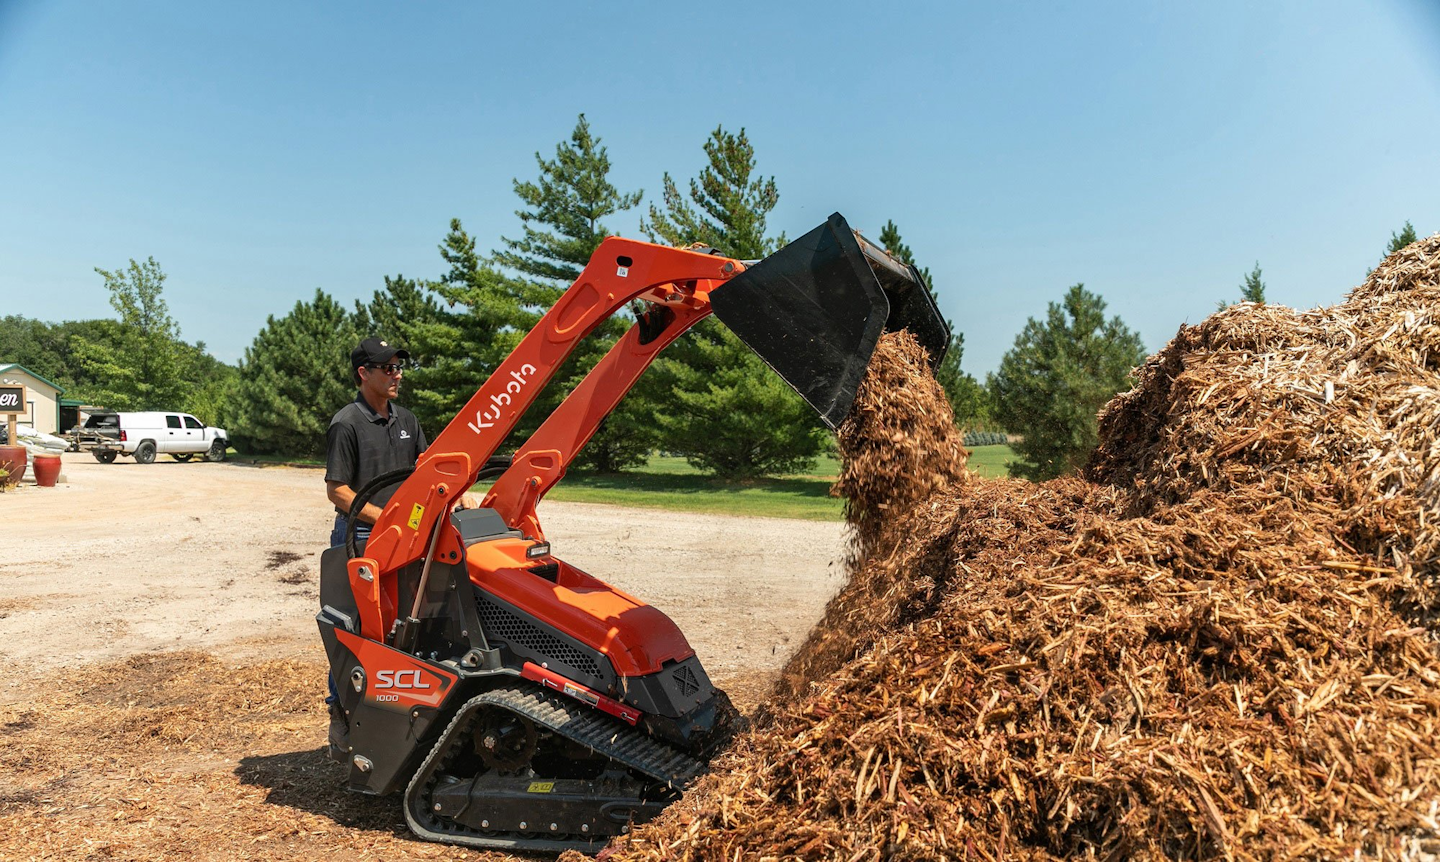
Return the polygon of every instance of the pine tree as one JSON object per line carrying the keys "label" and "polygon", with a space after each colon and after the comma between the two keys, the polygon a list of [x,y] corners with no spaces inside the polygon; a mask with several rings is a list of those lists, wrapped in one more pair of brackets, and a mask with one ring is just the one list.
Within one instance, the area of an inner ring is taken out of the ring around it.
{"label": "pine tree", "polygon": [[1407,220],[1403,228],[1398,232],[1392,232],[1392,236],[1387,248],[1386,255],[1387,257],[1397,251],[1417,241],[1418,239],[1417,234],[1411,222]]}
{"label": "pine tree", "polygon": [[[945,319],[951,333],[944,359],[935,371],[935,376],[945,392],[957,425],[962,428],[970,428],[987,423],[990,417],[989,401],[981,384],[971,375],[961,370],[964,336],[954,326],[952,321]],[[879,237],[880,242],[892,256],[916,268],[938,308],[938,298],[928,268],[918,268],[911,248],[903,242],[898,228],[892,220],[888,220]]]}
{"label": "pine tree", "polygon": [[1127,387],[1129,372],[1146,357],[1141,339],[1118,318],[1104,319],[1105,301],[1077,284],[1070,288],[1061,303],[1050,303],[1045,321],[1030,320],[987,383],[996,405],[996,419],[1010,432],[1022,434],[1024,439],[1012,446],[1025,462],[1011,464],[1011,474],[1041,481],[1081,468],[1098,441],[1097,412],[1113,395]]}
{"label": "pine tree", "polygon": [[[1265,285],[1261,277],[1262,275],[1261,269],[1257,261],[1252,271],[1245,276],[1240,286],[1241,302],[1252,302],[1260,304],[1265,304]],[[1234,304],[1223,300],[1217,303],[1217,310],[1222,311]]]}
{"label": "pine tree", "polygon": [[894,257],[912,266],[916,267],[931,293],[938,301],[938,296],[935,292],[928,267],[922,269],[916,265],[913,253],[909,246],[902,241],[898,228],[892,220],[888,220],[879,236],[880,244]]}
{"label": "pine tree", "polygon": [[[693,466],[732,479],[801,471],[811,466],[828,439],[812,409],[728,329],[708,318],[663,353],[647,383],[662,406],[656,416],[662,432],[662,448],[683,455]],[[775,179],[755,176],[755,152],[743,129],[736,135],[717,128],[703,146],[708,162],[683,196],[668,172],[662,181],[664,210],[653,205],[642,229],[653,239],[679,246],[702,244],[738,259],[760,259],[784,245],[784,236],[767,236],[766,218],[779,199]]]}
{"label": "pine tree", "polygon": [[[516,212],[523,226],[520,238],[502,238],[503,248],[492,252],[489,264],[480,260],[462,238],[454,237],[452,268],[462,266],[479,311],[499,321],[506,336],[499,343],[512,348],[577,279],[595,250],[612,233],[602,220],[638,205],[644,192],[621,192],[610,182],[608,153],[582,113],[568,141],[557,144],[553,160],[535,154],[540,176],[534,181],[514,180],[514,188],[524,207]],[[644,463],[656,440],[653,407],[637,387],[609,415],[576,459],[578,464],[609,472]],[[518,427],[512,441],[528,436],[624,333],[628,325],[622,313],[604,322],[575,349]]]}
{"label": "pine tree", "polygon": [[368,304],[356,303],[354,317],[358,338],[379,337],[411,354],[404,376],[400,403],[414,412],[421,427],[432,440],[480,383],[474,382],[453,407],[440,393],[450,382],[449,367],[458,357],[435,338],[435,328],[441,324],[444,313],[430,285],[399,275],[385,277],[385,288],[375,292]]}
{"label": "pine tree", "polygon": [[649,223],[642,221],[640,228],[652,238],[686,246],[697,243],[714,248],[726,256],[741,259],[761,259],[785,244],[785,236],[767,237],[766,218],[778,201],[778,188],[773,178],[752,177],[756,164],[754,150],[743,127],[737,136],[717,127],[703,146],[708,162],[697,178],[689,182],[689,201],[682,195],[669,173],[665,173],[662,181],[664,209],[651,205]]}
{"label": "pine tree", "polygon": [[324,291],[318,289],[311,302],[297,302],[288,315],[278,319],[272,315],[245,353],[225,423],[237,448],[256,454],[278,454],[296,457],[321,457],[325,453],[327,424],[334,413],[354,398],[355,385],[348,355],[358,340],[354,317]]}
{"label": "pine tree", "polygon": [[152,256],[142,264],[132,259],[124,270],[108,271],[96,268],[110,294],[110,302],[120,319],[101,339],[78,334],[72,338],[72,348],[84,375],[97,383],[85,391],[85,398],[118,410],[182,410],[191,387],[184,373],[186,363],[178,325],[173,321],[162,294],[166,276]]}
{"label": "pine tree", "polygon": [[1265,304],[1265,285],[1261,277],[1262,272],[1257,260],[1253,270],[1245,276],[1241,289],[1242,300],[1259,304]]}

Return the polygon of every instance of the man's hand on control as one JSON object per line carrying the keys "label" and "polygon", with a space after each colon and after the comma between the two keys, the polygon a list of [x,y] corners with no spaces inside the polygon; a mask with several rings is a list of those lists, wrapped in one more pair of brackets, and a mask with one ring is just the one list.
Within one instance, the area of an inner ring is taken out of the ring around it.
{"label": "man's hand on control", "polygon": [[479,498],[468,492],[460,496],[455,503],[451,510],[471,509],[478,508],[480,504]]}

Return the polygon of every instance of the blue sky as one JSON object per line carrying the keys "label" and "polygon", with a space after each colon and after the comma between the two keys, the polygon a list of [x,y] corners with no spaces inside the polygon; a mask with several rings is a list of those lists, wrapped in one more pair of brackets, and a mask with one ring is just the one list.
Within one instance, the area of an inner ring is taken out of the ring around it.
{"label": "blue sky", "polygon": [[[456,216],[486,249],[519,232],[511,178],[533,179],[535,151],[550,154],[583,111],[610,151],[615,184],[656,200],[665,170],[685,181],[703,166],[702,142],[717,125],[749,131],[763,174],[775,176],[782,195],[771,226],[797,236],[838,209],[873,238],[889,218],[933,275],[945,313],[966,336],[965,369],[991,372],[1025,322],[1081,280],[1158,350],[1182,323],[1201,321],[1259,260],[1271,301],[1302,307],[1335,303],[1376,263],[1391,233],[1409,219],[1424,236],[1440,227],[1440,0],[1348,2],[959,3],[501,4],[87,3],[0,0],[0,310],[54,321],[112,315],[96,268],[154,255],[168,274],[167,299],[185,337],[234,362],[265,322],[321,288],[346,302],[370,295],[389,273],[432,278],[444,269],[435,248]],[[635,236],[643,206],[610,219],[614,231]]]}

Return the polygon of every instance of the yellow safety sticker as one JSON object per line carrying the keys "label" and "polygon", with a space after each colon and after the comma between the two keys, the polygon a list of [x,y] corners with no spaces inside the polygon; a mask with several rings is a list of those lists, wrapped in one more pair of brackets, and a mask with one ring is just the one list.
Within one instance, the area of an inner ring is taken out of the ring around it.
{"label": "yellow safety sticker", "polygon": [[526,792],[533,793],[552,793],[554,786],[554,781],[549,782],[531,782]]}
{"label": "yellow safety sticker", "polygon": [[417,503],[413,507],[408,522],[408,526],[413,530],[418,530],[422,518],[425,510],[423,506]]}

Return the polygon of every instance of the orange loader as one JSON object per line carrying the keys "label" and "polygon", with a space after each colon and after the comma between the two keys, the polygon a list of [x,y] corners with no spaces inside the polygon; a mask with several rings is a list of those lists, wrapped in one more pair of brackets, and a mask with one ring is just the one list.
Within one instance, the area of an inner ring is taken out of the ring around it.
{"label": "orange loader", "polygon": [[[736,730],[737,716],[724,692],[714,687],[684,635],[665,614],[555,556],[535,507],[660,351],[712,312],[806,400],[832,429],[846,417],[881,332],[909,328],[940,364],[950,334],[918,272],[858,235],[839,214],[762,261],[740,261],[702,249],[679,249],[620,238],[605,239],[580,275],[421,456],[414,468],[379,477],[356,494],[347,542],[322,554],[319,628],[349,728],[348,789],[369,795],[402,792],[409,827],[425,839],[502,850],[598,852],[609,839],[656,815],[706,769],[709,758]],[[647,309],[511,459],[493,455],[578,342],[610,316],[639,300]],[[399,482],[361,553],[354,539],[355,516],[377,490]],[[480,508],[452,512],[456,499],[481,481],[490,483]]]}

